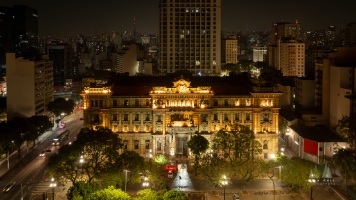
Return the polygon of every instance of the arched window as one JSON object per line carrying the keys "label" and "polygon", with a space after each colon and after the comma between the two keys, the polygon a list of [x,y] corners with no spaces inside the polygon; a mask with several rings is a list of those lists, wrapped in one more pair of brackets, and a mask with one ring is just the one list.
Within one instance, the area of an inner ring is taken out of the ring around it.
{"label": "arched window", "polygon": [[268,149],[268,142],[269,141],[265,140],[263,142],[263,149]]}

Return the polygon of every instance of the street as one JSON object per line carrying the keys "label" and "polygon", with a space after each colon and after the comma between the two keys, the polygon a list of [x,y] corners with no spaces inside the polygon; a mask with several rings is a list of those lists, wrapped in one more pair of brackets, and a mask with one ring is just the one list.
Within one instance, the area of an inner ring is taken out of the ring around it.
{"label": "street", "polygon": [[[46,187],[38,187],[39,183],[44,183],[43,179],[46,172],[46,164],[50,156],[58,151],[59,146],[53,146],[52,143],[53,139],[63,131],[66,130],[70,130],[70,137],[63,141],[61,145],[66,144],[70,141],[73,141],[76,136],[79,132],[83,125],[83,121],[79,120],[80,115],[79,114],[72,116],[72,120],[68,122],[64,129],[58,129],[50,135],[17,163],[6,173],[0,178],[0,185],[1,191],[8,184],[11,182],[16,182],[15,186],[7,193],[3,192],[0,193],[0,200],[16,200],[21,199],[22,193],[25,200],[31,199],[31,195],[42,195],[44,191],[51,192],[49,185],[50,185],[50,181],[46,182],[45,181]],[[38,155],[43,151],[49,149],[52,151],[51,152],[47,152],[43,158]],[[17,157],[17,154],[13,155]],[[6,165],[6,161],[5,163],[2,165]],[[22,191],[21,188],[21,183],[22,185]]]}

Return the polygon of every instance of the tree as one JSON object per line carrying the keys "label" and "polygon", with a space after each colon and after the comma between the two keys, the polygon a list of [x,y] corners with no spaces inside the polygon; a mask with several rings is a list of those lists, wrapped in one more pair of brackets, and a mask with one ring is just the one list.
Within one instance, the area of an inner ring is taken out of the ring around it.
{"label": "tree", "polygon": [[106,189],[97,191],[93,193],[91,193],[88,199],[89,200],[129,200],[131,199],[129,195],[128,194],[124,192],[119,189],[115,189],[115,188],[111,186]]}
{"label": "tree", "polygon": [[349,144],[350,148],[350,149],[355,150],[356,148],[356,116],[352,116],[350,117],[346,116],[342,116],[342,117],[338,122],[337,126],[337,130]]}
{"label": "tree", "polygon": [[162,166],[166,165],[168,162],[167,158],[162,154],[158,155],[157,155],[154,160],[155,160],[156,163]]}
{"label": "tree", "polygon": [[259,164],[260,160],[256,157],[262,153],[262,147],[260,143],[255,140],[255,133],[246,126],[235,124],[230,126],[219,130],[218,133],[214,134],[212,141],[212,148],[218,157],[225,160],[229,161],[229,166],[225,168],[225,172],[227,169],[232,175],[237,176],[241,178],[246,182],[254,178],[259,176]]}
{"label": "tree", "polygon": [[54,116],[58,118],[59,117],[63,117],[60,119],[63,119],[66,115],[70,115],[73,111],[75,105],[73,101],[74,100],[68,99],[70,100],[66,100],[63,98],[58,98],[48,104],[47,106],[47,110],[53,113]]}
{"label": "tree", "polygon": [[92,193],[98,190],[99,188],[98,184],[94,183],[87,182],[83,181],[78,181],[80,182],[77,182],[69,188],[66,195],[69,200],[75,199],[79,199],[79,198],[84,200]]}
{"label": "tree", "polygon": [[73,145],[65,145],[59,149],[57,154],[53,154],[49,159],[49,160],[47,164],[48,170],[52,177],[53,177],[61,183],[65,183],[69,181],[74,185],[75,185],[77,181],[81,179],[81,170],[79,167],[79,161],[81,153],[81,151],[80,147],[76,146],[74,141]]}
{"label": "tree", "polygon": [[197,175],[197,173],[199,166],[199,161],[202,153],[204,153],[209,147],[209,142],[206,138],[201,135],[200,135],[196,134],[198,135],[193,135],[191,139],[188,141],[187,146],[189,148],[190,148],[195,157],[194,159],[194,163],[195,175]]}
{"label": "tree", "polygon": [[356,158],[355,151],[349,148],[345,149],[341,148],[333,156],[333,161],[340,172],[343,176],[346,182],[347,179],[351,179],[355,180],[356,178]]}
{"label": "tree", "polygon": [[170,190],[166,192],[163,196],[163,200],[189,200],[189,198],[181,191]]}
{"label": "tree", "polygon": [[290,159],[283,157],[281,161],[280,160],[282,168],[283,167],[281,171],[281,179],[283,183],[287,184],[289,188],[293,191],[298,192],[308,189],[310,186],[308,180],[310,173],[310,171],[315,168],[314,167],[315,163],[312,162],[307,160],[296,157],[293,157]]}
{"label": "tree", "polygon": [[136,193],[140,196],[136,198],[133,199],[136,200],[155,200],[159,199],[157,192],[156,192],[153,190],[149,189],[145,189],[143,190],[138,191],[138,193]]}
{"label": "tree", "polygon": [[98,178],[104,174],[108,172],[109,169],[115,167],[115,162],[119,157],[118,149],[122,147],[121,139],[109,129],[105,128],[98,128],[95,130],[83,128],[78,135],[77,141],[73,144],[81,148],[82,154],[84,158],[83,169],[88,181],[90,182],[96,177]]}
{"label": "tree", "polygon": [[145,163],[144,158],[134,151],[124,151],[119,157],[117,161],[116,160],[116,164],[120,169],[124,170],[125,169],[130,170],[130,182],[132,183],[141,181],[139,174],[140,172],[144,171],[144,169]]}

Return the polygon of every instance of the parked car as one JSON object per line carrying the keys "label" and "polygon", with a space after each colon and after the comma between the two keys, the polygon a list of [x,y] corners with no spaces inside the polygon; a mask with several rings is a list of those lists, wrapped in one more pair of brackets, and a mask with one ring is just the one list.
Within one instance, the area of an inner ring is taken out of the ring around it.
{"label": "parked car", "polygon": [[233,200],[240,200],[240,198],[238,194],[235,193],[233,194],[232,195]]}
{"label": "parked car", "polygon": [[173,173],[174,172],[170,171],[168,173],[168,178],[173,178]]}
{"label": "parked car", "polygon": [[51,152],[51,150],[49,149],[47,149],[46,152]]}
{"label": "parked car", "polygon": [[7,185],[6,186],[3,190],[3,192],[9,192],[14,186],[16,182],[12,182]]}

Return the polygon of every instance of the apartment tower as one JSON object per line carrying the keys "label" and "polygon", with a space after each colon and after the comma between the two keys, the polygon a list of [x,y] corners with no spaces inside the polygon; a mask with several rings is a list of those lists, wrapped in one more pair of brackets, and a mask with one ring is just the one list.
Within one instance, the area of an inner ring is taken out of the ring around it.
{"label": "apartment tower", "polygon": [[160,0],[159,3],[159,63],[159,74],[163,75],[168,73],[172,73],[178,70],[188,70],[194,74],[209,75],[220,73],[221,55],[221,0]]}

